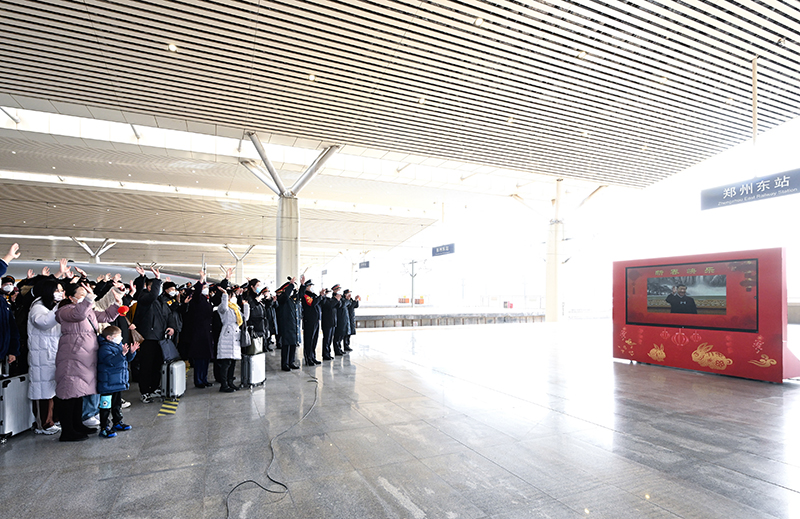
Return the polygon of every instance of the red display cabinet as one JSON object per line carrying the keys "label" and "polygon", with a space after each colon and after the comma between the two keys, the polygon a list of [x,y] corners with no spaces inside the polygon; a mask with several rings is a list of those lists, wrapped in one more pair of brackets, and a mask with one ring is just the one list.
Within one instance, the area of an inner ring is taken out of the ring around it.
{"label": "red display cabinet", "polygon": [[773,382],[800,376],[800,360],[789,351],[787,345],[787,302],[784,249],[778,248],[691,256],[660,258],[615,262],[613,276],[613,354],[615,358]]}

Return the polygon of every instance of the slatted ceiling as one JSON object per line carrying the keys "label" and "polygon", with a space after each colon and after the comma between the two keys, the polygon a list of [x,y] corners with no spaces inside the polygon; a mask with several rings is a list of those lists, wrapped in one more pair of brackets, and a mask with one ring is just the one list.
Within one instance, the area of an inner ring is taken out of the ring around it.
{"label": "slatted ceiling", "polygon": [[[9,45],[0,52],[15,74],[0,78],[0,92],[23,93],[66,102],[109,107],[137,113],[272,132],[301,138],[490,164],[542,174],[576,177],[623,185],[645,186],[749,138],[750,58],[760,53],[760,119],[762,131],[800,114],[797,49],[791,48],[800,28],[796,6],[771,2],[654,1],[555,1],[520,4],[503,0],[461,3],[448,0],[424,2],[311,0],[303,2],[148,3],[98,2],[16,2],[9,22]],[[170,40],[180,46],[177,55],[163,49]],[[472,25],[475,15],[487,20],[481,28]],[[318,83],[305,80],[309,71],[318,75]],[[791,45],[776,46],[779,37],[787,37]],[[584,61],[576,57],[581,49],[590,53]],[[422,94],[429,100],[424,106],[415,102]],[[663,86],[656,81],[662,74],[669,78]]]}
{"label": "slatted ceiling", "polygon": [[[6,216],[0,230],[4,234],[18,234],[54,236],[81,236],[91,238],[227,243],[246,245],[252,244],[273,247],[276,239],[276,207],[240,201],[214,200],[134,193],[114,193],[47,186],[0,184],[0,203]],[[337,250],[365,246],[375,250],[395,247],[432,223],[432,219],[355,213],[301,207],[300,240],[304,247],[323,247]],[[130,244],[120,244],[118,250],[126,250]],[[30,244],[38,240],[21,240]]]}

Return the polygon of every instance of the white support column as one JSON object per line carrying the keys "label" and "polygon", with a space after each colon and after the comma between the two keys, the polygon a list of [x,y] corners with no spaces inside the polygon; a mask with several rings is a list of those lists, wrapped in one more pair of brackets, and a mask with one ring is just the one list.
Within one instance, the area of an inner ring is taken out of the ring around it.
{"label": "white support column", "polygon": [[559,280],[559,272],[561,263],[559,253],[560,244],[563,239],[563,223],[560,219],[560,204],[562,179],[557,179],[556,184],[556,196],[553,201],[554,211],[554,218],[550,221],[550,225],[547,242],[546,271],[546,307],[545,320],[548,322],[557,322],[561,313],[560,303]]}
{"label": "white support column", "polygon": [[229,245],[225,244],[224,248],[232,255],[236,262],[234,278],[234,284],[241,285],[243,281],[243,261],[246,257],[253,249],[256,245],[250,245],[249,247],[241,257],[236,254]]}
{"label": "white support column", "polygon": [[299,276],[299,221],[298,198],[288,197],[281,196],[279,200],[277,216],[276,270],[276,286],[281,286],[288,278]]}

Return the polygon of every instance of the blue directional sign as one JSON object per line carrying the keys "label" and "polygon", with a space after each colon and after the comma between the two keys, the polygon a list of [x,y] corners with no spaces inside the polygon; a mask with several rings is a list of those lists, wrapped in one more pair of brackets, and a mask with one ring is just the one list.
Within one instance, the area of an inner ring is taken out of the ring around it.
{"label": "blue directional sign", "polygon": [[454,244],[447,244],[449,245],[438,246],[432,248],[432,256],[434,257],[454,253],[455,248]]}
{"label": "blue directional sign", "polygon": [[800,193],[800,169],[789,171],[705,190],[701,191],[701,210],[716,208]]}

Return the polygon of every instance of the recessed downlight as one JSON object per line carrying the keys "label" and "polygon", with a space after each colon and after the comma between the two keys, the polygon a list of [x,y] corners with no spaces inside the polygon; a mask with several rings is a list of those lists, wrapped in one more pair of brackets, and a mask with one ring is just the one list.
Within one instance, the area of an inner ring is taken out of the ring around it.
{"label": "recessed downlight", "polygon": [[308,80],[313,82],[317,80],[317,76],[314,74],[308,74]]}
{"label": "recessed downlight", "polygon": [[512,124],[514,122],[514,118],[512,117],[508,117],[507,121],[505,121],[509,124]]}
{"label": "recessed downlight", "polygon": [[485,20],[484,19],[480,17],[476,17],[473,22],[474,25],[479,27],[483,24]]}
{"label": "recessed downlight", "polygon": [[170,43],[168,46],[169,51],[173,52],[177,52],[178,48],[174,43]]}
{"label": "recessed downlight", "polygon": [[584,51],[580,51],[577,56],[578,59],[583,59],[587,57],[588,53],[587,51],[583,50]]}
{"label": "recessed downlight", "polygon": [[421,96],[418,100],[419,104],[425,104],[426,102],[426,98],[425,96]]}
{"label": "recessed downlight", "polygon": [[668,78],[665,76],[663,76],[658,79],[659,83],[664,84],[668,81]]}

